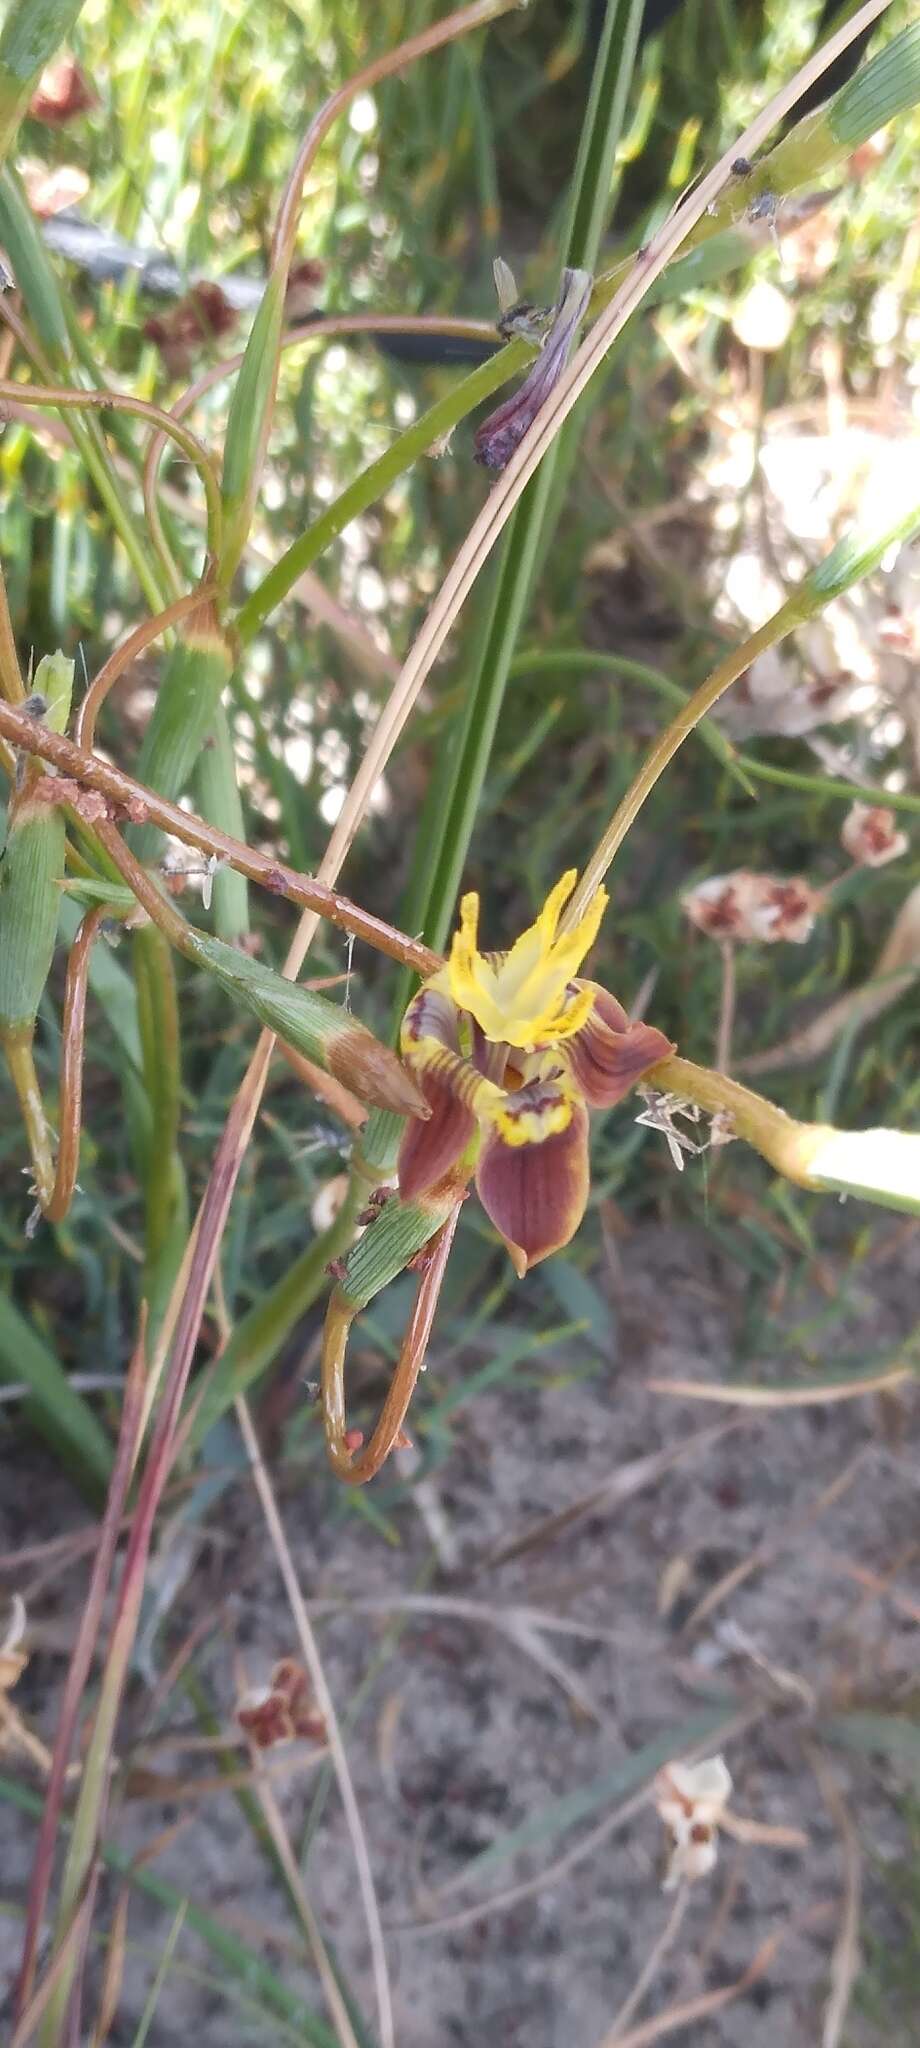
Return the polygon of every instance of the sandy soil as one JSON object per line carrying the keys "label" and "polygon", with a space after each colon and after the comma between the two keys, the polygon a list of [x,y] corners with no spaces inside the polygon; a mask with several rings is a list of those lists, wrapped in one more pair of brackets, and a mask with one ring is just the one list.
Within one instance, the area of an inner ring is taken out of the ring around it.
{"label": "sandy soil", "polygon": [[[671,1908],[661,1889],[662,1832],[649,1802],[633,1798],[660,1754],[725,1748],[738,1814],[806,1835],[802,1848],[723,1842],[716,1873],[692,1891],[682,1929],[639,2012],[640,2020],[738,1979],[767,1940],[782,1938],[749,1991],[673,2037],[696,2048],[801,2048],[820,2041],[832,1973],[853,1959],[843,1940],[847,1886],[861,1882],[863,1941],[897,1943],[901,1926],[880,1866],[905,1852],[904,1774],[839,1740],[850,1709],[910,1712],[917,1699],[916,1400],[905,1393],[746,1416],[649,1391],[651,1377],[730,1378],[745,1312],[746,1280],[702,1232],[647,1224],[632,1233],[611,1288],[611,1357],[542,1353],[515,1379],[459,1411],[450,1451],[428,1480],[378,1484],[374,1497],[398,1543],[334,1497],[319,1470],[277,1473],[286,1526],[344,1731],[386,1930],[399,2048],[600,2048]],[[213,1508],[190,1558],[160,1561],[168,1614],[153,1657],[160,1672],[190,1629],[215,1620],[198,1660],[229,1727],[242,1656],[249,1681],[264,1681],[274,1660],[297,1647],[254,1493],[241,1477]],[[291,1920],[231,1794],[197,1800],[193,1817],[151,1867],[253,1943],[318,2012],[323,2001]],[[223,1970],[186,1926],[147,2041],[224,2048],[279,2038],[222,1993]],[[369,2022],[374,2018],[372,1979],[349,1839],[334,1786],[320,1816],[307,1867],[308,1897]],[[849,1304],[845,1328],[833,1323],[821,1363],[905,1336],[916,1316],[920,1235],[891,1218]],[[81,1581],[75,1568],[31,1587],[39,1648],[16,1696],[40,1733],[49,1734]],[[26,1452],[10,1472],[0,1525],[3,1551],[85,1519],[61,1484]],[[171,1915],[134,1897],[123,2006],[110,2041],[130,2044]],[[839,1253],[779,1310],[775,1353],[757,1361],[764,1383],[790,1377],[802,1363],[781,1348],[781,1331],[822,1313],[847,1274]],[[324,1766],[301,1748],[273,1753],[276,1799],[296,1844]],[[131,1854],[189,1809],[187,1802],[129,1799],[113,1815],[114,1838]],[[3,1902],[21,1902],[30,1861],[31,1827],[0,1804]],[[160,1748],[133,1757],[158,1770],[199,1777],[210,1764]],[[840,2048],[879,2042],[883,2035],[859,2002],[846,2021]],[[162,1733],[192,1723],[189,1703],[173,1692],[154,1720]],[[479,1868],[474,1860],[532,1821],[530,1844]],[[137,1680],[123,1745],[137,1744],[150,1695]],[[0,1918],[0,1966],[14,1968],[20,1924]],[[913,2040],[906,2008],[901,2035],[886,2014],[886,2042]],[[38,1773],[7,1755],[3,1767],[35,1786]],[[584,1793],[579,1811],[560,1813],[559,1802]],[[598,1368],[566,1384],[566,1367]]]}

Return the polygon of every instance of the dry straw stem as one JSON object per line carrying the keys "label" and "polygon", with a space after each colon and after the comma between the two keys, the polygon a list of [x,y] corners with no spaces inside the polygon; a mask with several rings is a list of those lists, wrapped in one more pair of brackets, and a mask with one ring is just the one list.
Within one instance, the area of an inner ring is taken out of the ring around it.
{"label": "dry straw stem", "polygon": [[244,1397],[237,1397],[235,1410],[264,1518],[288,1600],[304,1660],[312,1682],[317,1708],[326,1725],[330,1750],[353,1850],[372,1954],[382,2048],[395,2048],[392,2003],[382,1926],[365,1836],[336,1711],[272,1488]]}
{"label": "dry straw stem", "polygon": [[281,1812],[266,1770],[266,1760],[253,1744],[249,1746],[252,1771],[249,1778],[301,1923],[341,2048],[360,2048],[317,1922],[306,1894],[300,1870],[285,1828]]}
{"label": "dry straw stem", "polygon": [[118,1443],[104,1516],[94,1539],[95,1553],[89,1587],[71,1656],[59,1710],[52,1763],[39,1830],[28,1895],[25,1930],[16,2001],[17,2014],[24,2011],[32,1992],[38,1948],[53,1868],[55,1842],[67,1771],[76,1732],[78,1715],[96,1648],[130,1480],[140,1441],[145,1352],[145,1319],[142,1313],[139,1337],[125,1380]]}
{"label": "dry straw stem", "polygon": [[[761,1944],[746,1969],[737,1980],[691,1999],[615,2037],[616,2048],[650,2048],[652,2044],[699,2021],[709,2018],[752,1988],[769,1970],[782,1943],[791,1933],[826,1916],[827,1908],[822,1904],[797,1921],[790,1920]],[[599,2048],[612,2048],[609,2035]]]}
{"label": "dry straw stem", "polygon": [[[695,225],[733,177],[732,165],[740,155],[751,155],[787,111],[863,27],[883,13],[890,0],[869,0],[773,99],[666,222],[647,249],[636,260],[621,289],[590,330],[553,393],[547,399],[488,498],[441,587],[380,718],[329,843],[320,871],[323,881],[335,880],[347,855],[374,788],[387,763],[427,677],[475,581],[532,474],[620,332]],[[292,955],[299,964],[315,930],[316,919],[304,919]]]}
{"label": "dry straw stem", "polygon": [[685,1915],[690,1895],[690,1886],[685,1880],[676,1894],[663,1929],[653,1944],[642,1966],[634,1986],[619,2010],[609,2031],[604,2036],[598,2048],[618,2048],[624,2038],[624,2030],[639,2007],[658,1972],[661,1964],[677,1937]]}
{"label": "dry straw stem", "polygon": [[305,178],[327,133],[359,92],[369,90],[386,78],[402,72],[426,56],[521,5],[523,0],[473,0],[473,4],[448,16],[373,60],[328,98],[311,123],[300,146],[280,205],[273,235],[267,285],[251,333],[231,403],[225,444],[222,499],[227,531],[219,570],[224,588],[230,583],[248,536],[272,426],[280,362],[280,344],[285,290],[295,247]]}
{"label": "dry straw stem", "polygon": [[678,1379],[653,1378],[647,1382],[650,1391],[682,1398],[713,1402],[738,1408],[783,1410],[789,1408],[819,1406],[888,1391],[916,1377],[915,1371],[907,1364],[890,1367],[877,1374],[871,1374],[834,1383],[823,1381],[814,1387],[804,1386],[786,1387],[738,1385]]}
{"label": "dry straw stem", "polygon": [[831,1961],[831,1988],[825,2009],[820,2048],[840,2048],[848,2010],[860,1965],[859,1938],[862,1874],[860,1846],[850,1813],[829,1763],[822,1750],[814,1744],[806,1743],[804,1748],[828,1812],[840,1837],[844,1863],[844,1895],[841,1915]]}

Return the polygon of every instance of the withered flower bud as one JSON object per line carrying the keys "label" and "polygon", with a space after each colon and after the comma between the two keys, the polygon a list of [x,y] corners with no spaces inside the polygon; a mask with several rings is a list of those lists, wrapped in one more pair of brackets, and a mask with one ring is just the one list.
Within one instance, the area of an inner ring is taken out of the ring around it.
{"label": "withered flower bud", "polygon": [[589,303],[592,289],[592,276],[584,270],[565,269],[562,285],[540,353],[520,388],[485,420],[476,432],[474,444],[476,460],[490,470],[501,471],[506,465],[564,370]]}

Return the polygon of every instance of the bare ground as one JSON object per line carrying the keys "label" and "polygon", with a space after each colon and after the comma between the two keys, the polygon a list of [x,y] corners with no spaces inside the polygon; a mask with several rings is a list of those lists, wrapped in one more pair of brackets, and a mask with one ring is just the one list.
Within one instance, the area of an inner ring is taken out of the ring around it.
{"label": "bare ground", "polygon": [[[320,1468],[276,1473],[287,1531],[344,1730],[387,1935],[399,2048],[599,2048],[665,1921],[661,1830],[649,1802],[620,1817],[638,1782],[630,1760],[663,1742],[663,1754],[724,1748],[734,1777],[736,1813],[806,1834],[799,1849],[724,1841],[715,1875],[694,1889],[681,1932],[642,2006],[641,2020],[736,1981],[771,1938],[782,1937],[748,1990],[674,2036],[698,2048],[794,2048],[820,2042],[831,1980],[859,1960],[846,1936],[846,1893],[859,1883],[868,1990],[831,2041],[857,2048],[915,2041],[908,1996],[871,2018],[879,1939],[896,1950],[903,1926],[881,1867],[906,1852],[905,1769],[841,1742],[849,1710],[917,1713],[917,1405],[914,1390],[807,1408],[740,1414],[649,1391],[649,1379],[736,1377],[747,1280],[702,1231],[648,1224],[634,1231],[610,1283],[618,1323],[615,1356],[586,1378],[565,1377],[586,1355],[541,1353],[520,1375],[457,1413],[451,1451],[428,1482],[377,1486],[391,1536],[334,1500]],[[229,1727],[242,1663],[251,1682],[298,1647],[254,1492],[240,1477],[214,1508],[158,1642],[160,1671],[191,1628],[215,1621],[198,1660]],[[323,2003],[286,1908],[230,1792],[209,1793],[151,1867],[258,1948],[318,2012]],[[756,1360],[764,1383],[793,1376],[781,1333],[847,1291],[847,1314],[813,1344],[823,1368],[907,1336],[917,1317],[920,1233],[892,1219],[852,1289],[843,1252],[828,1256],[777,1310],[775,1351]],[[147,2041],[227,2048],[278,2037],[226,1995],[226,1973],[186,1925]],[[350,1840],[332,1787],[307,1865],[308,1898],[369,2023],[375,2004]],[[82,1579],[76,1568],[30,1588],[38,1648],[16,1698],[38,1732],[49,1737]],[[27,1451],[8,1471],[0,1527],[4,1553],[84,1520],[63,1486]],[[171,1915],[134,1896],[122,2010],[110,2040],[130,2044]],[[33,1831],[3,1803],[0,1960],[5,1975],[15,1966]],[[298,1748],[271,1779],[294,1843],[312,1806],[323,1763]],[[187,1799],[133,1798],[120,1805],[111,1828],[129,1854],[190,1809]],[[134,1764],[198,1778],[211,1762],[160,1748],[134,1752]],[[472,1860],[529,1819],[537,1822],[530,1844],[479,1869]],[[190,1704],[174,1691],[158,1714],[160,1730],[191,1724]],[[149,1695],[137,1680],[124,1745],[138,1737]],[[520,1606],[586,1630],[521,1625]],[[583,1811],[562,1827],[556,1802],[584,1790]],[[3,1767],[36,1787],[38,1771],[8,1754]],[[574,1854],[602,1826],[594,1851]]]}

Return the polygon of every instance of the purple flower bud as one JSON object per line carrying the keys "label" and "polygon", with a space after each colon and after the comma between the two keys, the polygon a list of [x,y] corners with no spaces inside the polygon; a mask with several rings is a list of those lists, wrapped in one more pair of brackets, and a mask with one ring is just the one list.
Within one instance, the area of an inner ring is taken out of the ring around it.
{"label": "purple flower bud", "polygon": [[577,333],[589,304],[593,281],[588,271],[566,268],[550,325],[540,353],[521,387],[482,423],[474,438],[476,460],[489,469],[498,472],[504,468],[559,378],[568,361]]}

